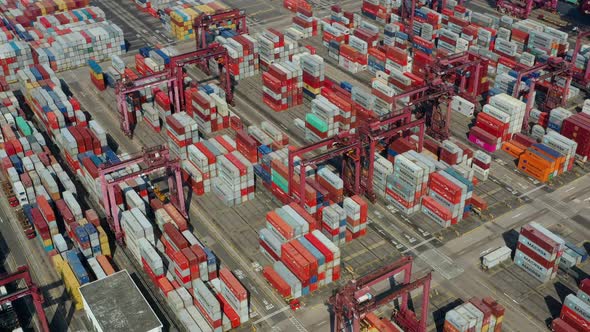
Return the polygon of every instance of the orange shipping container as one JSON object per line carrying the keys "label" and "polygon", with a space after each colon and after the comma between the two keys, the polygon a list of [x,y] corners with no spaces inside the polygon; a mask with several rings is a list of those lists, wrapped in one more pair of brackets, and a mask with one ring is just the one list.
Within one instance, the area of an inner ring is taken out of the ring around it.
{"label": "orange shipping container", "polygon": [[506,152],[512,156],[514,158],[519,158],[526,149],[526,147],[519,143],[513,140],[509,140],[511,141],[504,142],[502,145],[502,150]]}
{"label": "orange shipping container", "polygon": [[96,258],[97,261],[107,276],[111,275],[115,273],[115,271],[111,264],[106,256],[102,255],[98,255]]}

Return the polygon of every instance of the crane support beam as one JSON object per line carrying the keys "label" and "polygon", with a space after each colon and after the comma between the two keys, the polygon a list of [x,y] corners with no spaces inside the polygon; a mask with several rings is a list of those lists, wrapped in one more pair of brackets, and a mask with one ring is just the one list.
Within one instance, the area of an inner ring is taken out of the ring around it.
{"label": "crane support beam", "polygon": [[15,272],[7,273],[0,275],[0,286],[4,286],[11,283],[16,282],[19,280],[24,280],[27,288],[25,289],[21,289],[13,293],[0,298],[0,304],[15,301],[28,295],[32,296],[34,306],[40,322],[42,331],[45,332],[49,332],[50,330],[43,306],[44,299],[39,289],[33,282],[27,266],[19,266]]}

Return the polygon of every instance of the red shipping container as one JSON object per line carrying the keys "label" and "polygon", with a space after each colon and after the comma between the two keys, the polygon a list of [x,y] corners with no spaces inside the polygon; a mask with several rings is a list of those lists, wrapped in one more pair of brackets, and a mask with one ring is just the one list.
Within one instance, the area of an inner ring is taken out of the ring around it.
{"label": "red shipping container", "polygon": [[228,288],[231,292],[237,299],[238,301],[242,301],[247,300],[248,295],[246,290],[240,282],[236,278],[231,271],[224,267],[219,270],[219,277],[221,280]]}
{"label": "red shipping container", "polygon": [[311,243],[312,243],[315,248],[320,251],[325,258],[327,264],[328,263],[334,260],[333,252],[326,247],[319,239],[309,232],[308,234],[304,235],[305,238]]}
{"label": "red shipping container", "polygon": [[263,270],[263,275],[268,282],[277,290],[282,297],[289,297],[291,294],[291,289],[290,287],[271,266],[266,266]]}
{"label": "red shipping container", "polygon": [[577,331],[585,332],[590,331],[590,323],[587,321],[577,313],[571,309],[566,306],[562,306],[560,317],[561,319],[573,327],[577,329]]}
{"label": "red shipping container", "polygon": [[274,227],[276,231],[277,231],[287,240],[291,240],[295,236],[293,228],[288,224],[274,211],[269,211],[266,216],[266,221]]}

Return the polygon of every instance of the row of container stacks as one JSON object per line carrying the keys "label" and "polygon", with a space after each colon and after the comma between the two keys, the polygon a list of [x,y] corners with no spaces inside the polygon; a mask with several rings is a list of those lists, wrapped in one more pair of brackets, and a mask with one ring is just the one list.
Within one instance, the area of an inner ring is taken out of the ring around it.
{"label": "row of container stacks", "polygon": [[30,227],[23,229],[29,238],[36,237],[53,262],[56,269],[64,281],[68,293],[72,296],[76,309],[81,309],[83,305],[78,290],[79,286],[112,273],[113,269],[106,257],[112,255],[107,235],[101,226],[97,213],[93,209],[83,210],[80,204],[74,183],[46,146],[45,140],[33,123],[17,115],[16,108],[6,102],[6,107],[2,107],[1,123],[3,147],[0,151],[2,163],[3,177],[9,181],[18,203],[17,209],[22,209],[25,221]]}
{"label": "row of container stacks", "polygon": [[297,12],[302,9],[304,10],[311,11],[312,9],[311,5],[305,0],[283,0],[283,7],[293,12]]}
{"label": "row of container stacks", "polygon": [[[280,256],[272,258],[273,264],[263,269],[263,276],[283,298],[288,299],[298,298],[309,294],[324,286],[340,279],[340,249],[318,230],[314,230],[304,235],[299,235],[297,239],[286,241],[279,246]],[[265,228],[260,233],[261,252],[276,255],[272,250],[265,249],[269,240],[264,237],[271,233]]]}
{"label": "row of container stacks", "polygon": [[[70,250],[62,253],[54,253],[51,257],[52,262],[55,269],[62,279],[67,293],[71,296],[76,310],[84,310],[84,304],[79,289],[83,285],[91,281],[90,276],[82,263],[75,250]],[[115,270],[106,256],[100,255],[100,256],[89,258],[86,262],[96,280],[104,278],[114,273]]]}
{"label": "row of container stacks", "polygon": [[339,85],[327,79],[320,91],[321,94],[317,95],[312,101],[311,110],[305,115],[305,139],[310,142],[315,142],[335,135],[343,131],[347,131],[356,128],[357,114],[362,112],[367,113],[367,100],[370,100],[370,95],[356,87],[352,87],[349,83],[343,82]]}
{"label": "row of container stacks", "polygon": [[453,225],[467,217],[474,208],[481,212],[487,208],[486,202],[472,192],[478,180],[485,180],[488,175],[492,157],[480,151],[474,152],[466,146],[460,143],[447,140],[441,144],[427,138],[424,144],[425,150],[421,153],[416,152],[416,142],[411,138],[400,138],[391,143],[387,150],[388,159],[380,155],[375,155],[375,168],[373,186],[375,193],[389,202],[402,213],[408,215],[420,210],[442,227]]}
{"label": "row of container stacks", "polygon": [[318,31],[318,19],[314,17],[312,11],[300,6],[296,11],[296,15],[292,19],[292,25],[285,30],[285,34],[291,39],[297,41],[303,39],[309,38],[317,35]]}
{"label": "row of container stacks", "polygon": [[566,248],[566,244],[563,239],[536,222],[531,222],[521,228],[518,239],[518,242],[514,256],[514,263],[540,282],[544,283],[554,278],[557,274],[560,260]]}
{"label": "row of container stacks", "polygon": [[290,108],[303,104],[303,71],[299,65],[291,61],[283,61],[285,62],[275,63],[270,65],[267,72],[263,73],[262,77],[263,81],[263,102],[276,112],[284,111]]}
{"label": "row of container stacks", "polygon": [[201,85],[197,88],[190,88],[185,91],[185,94],[189,95],[190,105],[187,101],[187,113],[197,121],[199,131],[204,134],[210,134],[229,127],[230,108],[225,99],[225,91],[219,88],[219,86],[212,84]]}
{"label": "row of container stacks", "polygon": [[[170,58],[179,54],[179,53],[172,45],[167,47],[159,48],[146,47],[140,48],[139,53],[135,55],[135,67],[137,72],[140,76],[144,76],[162,71],[169,65],[171,59]],[[112,60],[112,66],[119,75],[123,74],[128,75],[129,73],[125,68],[125,64],[115,60]]]}
{"label": "row of container stacks", "polygon": [[577,146],[576,142],[567,138],[556,132],[552,131],[542,137],[542,143],[537,143],[535,139],[519,134],[514,135],[513,139],[502,144],[502,150],[508,153],[513,157],[518,159],[518,168],[530,176],[541,182],[546,182],[565,172],[572,170],[574,163]]}
{"label": "row of container stacks", "polygon": [[154,17],[158,18],[158,10],[164,10],[177,1],[175,0],[134,0],[136,7],[140,10],[148,13]]}
{"label": "row of container stacks", "polygon": [[340,67],[352,73],[356,73],[367,69],[369,54],[369,50],[378,46],[379,38],[379,28],[367,22],[360,22],[359,26],[352,31],[347,27],[339,22],[329,22],[323,21],[323,33],[322,42],[328,48],[329,56],[337,60]]}
{"label": "row of container stacks", "polygon": [[98,64],[97,62],[93,60],[89,60],[88,62],[89,70],[91,81],[99,91],[102,91],[106,89],[106,83],[105,78],[103,74],[102,68]]}
{"label": "row of container stacks", "polygon": [[103,60],[108,58],[113,54],[123,54],[126,50],[122,30],[116,25],[104,20],[104,13],[96,7],[89,7],[62,14],[38,17],[34,27],[26,28],[19,26],[10,26],[15,30],[14,33],[23,41],[4,41],[0,47],[4,50],[0,56],[0,63],[3,68],[3,72],[8,82],[15,82],[17,78],[17,70],[32,64],[46,64],[56,71],[60,71],[85,65],[89,59]]}
{"label": "row of container stacks", "polygon": [[553,331],[558,332],[565,332],[586,331],[590,330],[590,279],[583,279],[580,283],[576,294],[570,294],[566,296],[560,313],[559,317],[553,320],[552,325]]}
{"label": "row of container stacks", "polygon": [[31,27],[39,16],[74,10],[78,8],[89,6],[90,0],[64,1],[57,0],[39,1],[33,1],[19,0],[17,1],[10,1],[5,4],[3,10],[3,16],[12,26],[21,25],[24,27]]}
{"label": "row of container stacks", "polygon": [[265,29],[256,36],[259,46],[259,63],[262,70],[268,71],[270,67],[273,63],[278,63],[288,61],[294,55],[297,48],[297,42],[290,39],[291,38],[286,38],[285,34],[275,29]]}
{"label": "row of container stacks", "polygon": [[500,149],[503,142],[511,139],[513,134],[520,132],[523,122],[526,105],[525,103],[509,95],[502,93],[489,98],[488,104],[484,105],[483,112],[478,113],[475,124],[471,129],[469,133],[469,140],[490,153]]}
{"label": "row of container stacks", "polygon": [[[242,35],[235,35],[235,32],[231,30],[226,30],[215,40],[219,42],[227,49],[230,63],[224,64],[225,70],[228,70],[230,74],[236,81],[257,75],[259,72],[259,44],[258,40],[246,34]],[[212,72],[218,71],[217,66],[217,61],[212,59],[209,67],[214,67]]]}
{"label": "row of container stacks", "polygon": [[293,56],[293,62],[299,65],[302,70],[303,92],[307,98],[312,99],[319,95],[325,79],[325,66],[324,59],[317,55],[306,52]]}
{"label": "row of container stacks", "polygon": [[[160,8],[161,10],[160,20],[163,24],[164,30],[168,32],[171,36],[178,40],[185,40],[194,39],[196,31],[194,30],[193,23],[198,16],[202,14],[213,14],[217,11],[231,9],[220,1],[184,1],[177,1],[173,3],[173,6],[169,6],[166,8]],[[228,29],[233,27],[225,25]]]}
{"label": "row of container stacks", "polygon": [[[248,320],[249,316],[246,291],[227,269],[222,268],[218,275],[218,261],[210,250],[202,245],[187,229],[187,222],[171,204],[163,204],[156,200],[148,203],[148,185],[143,178],[138,177],[119,184],[115,189],[115,202],[120,212],[120,219],[128,250],[165,294],[179,294],[178,288],[192,291],[195,278],[191,278],[191,270],[200,279],[209,282],[212,290],[211,295],[218,309],[219,318],[211,321],[205,308],[216,308],[214,303],[192,300],[178,313],[182,321],[190,327],[205,322],[204,329],[222,330],[222,311],[224,315],[224,330],[229,330]],[[111,273],[103,266],[104,255],[111,255],[107,237],[95,212],[91,210],[83,211],[72,183],[62,181],[58,184],[49,184],[51,188],[73,187],[71,191],[57,191],[51,199],[55,201],[55,211],[52,215],[43,195],[37,195],[35,203],[28,213],[39,225],[38,235],[50,253],[58,270],[63,276],[68,290],[75,300],[80,298],[78,290],[79,286],[93,279],[91,272],[98,278]],[[106,133],[94,120],[83,124],[66,126],[54,132],[55,142],[62,152],[69,168],[76,172],[83,185],[90,194],[90,198],[100,202],[102,198],[98,169],[105,162],[116,163],[127,158],[113,153],[106,143]],[[169,116],[167,127],[171,132],[170,138],[180,142],[197,138],[194,122],[184,112]],[[186,313],[191,306],[203,304],[199,310],[201,319],[196,318],[191,322],[186,321]],[[51,169],[59,178],[62,170],[53,157],[45,156],[38,159],[50,161]],[[136,164],[107,176],[113,179],[139,169]],[[58,222],[63,221],[65,234],[57,234],[53,214]],[[28,169],[30,162],[15,162],[23,169]],[[49,172],[43,179],[48,183],[53,178]],[[153,217],[159,227],[155,229],[149,220]],[[22,131],[28,132],[27,127],[18,120]],[[82,270],[84,265],[90,266],[90,270]],[[40,162],[31,164],[36,168]],[[23,152],[21,158],[27,158]],[[193,249],[197,252],[190,255]]]}
{"label": "row of container stacks", "polygon": [[[255,192],[254,170],[250,155],[233,139],[226,135],[219,135],[186,147],[187,153],[182,162],[183,173],[185,178],[190,184],[193,191],[196,195],[202,195],[211,191],[228,206],[234,206],[253,199]],[[245,133],[238,137],[239,142]]]}
{"label": "row of container stacks", "polygon": [[478,298],[473,298],[446,313],[443,327],[443,331],[448,332],[465,332],[470,331],[483,332],[488,331],[493,332],[497,332],[501,331],[505,312],[505,308],[492,298],[487,297],[482,299]]}
{"label": "row of container stacks", "polygon": [[[67,95],[63,92],[69,89],[57,77],[52,69],[46,64],[42,65],[33,65],[19,70],[17,75],[18,79],[19,87],[23,94],[27,103],[32,110],[39,122],[43,124],[44,131],[51,135],[59,131],[59,129],[69,125],[79,124],[83,124],[87,122],[85,114],[81,111],[79,103],[76,98]],[[64,88],[62,91],[62,83]]]}
{"label": "row of container stacks", "polygon": [[158,228],[154,227],[140,210],[135,208],[123,212],[122,221],[126,243],[133,256],[157,286],[182,323],[190,330],[217,331],[225,331],[235,328],[249,320],[248,302],[246,290],[226,267],[219,268],[218,260],[211,250],[202,244],[187,227],[187,222],[171,204],[162,205],[159,200],[151,200],[151,208]]}

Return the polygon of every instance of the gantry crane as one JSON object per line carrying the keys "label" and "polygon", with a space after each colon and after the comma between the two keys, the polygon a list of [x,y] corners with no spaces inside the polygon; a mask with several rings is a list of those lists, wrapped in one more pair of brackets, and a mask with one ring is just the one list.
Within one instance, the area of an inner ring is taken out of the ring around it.
{"label": "gantry crane", "polygon": [[[167,148],[162,146],[158,146],[151,148],[146,148],[140,153],[126,160],[113,164],[104,164],[99,167],[99,175],[101,186],[102,201],[109,225],[114,232],[118,242],[122,243],[123,234],[121,230],[119,215],[119,209],[116,202],[115,191],[115,187],[119,184],[128,180],[139,176],[148,175],[158,170],[165,169],[169,175],[168,182],[171,202],[183,216],[188,217],[186,210],[184,192],[182,184],[181,170],[179,160],[171,157]],[[128,171],[123,175],[116,175],[115,172],[122,170],[135,165],[139,165],[140,169],[133,171]]]}
{"label": "gantry crane", "polygon": [[156,73],[142,77],[134,81],[128,81],[125,77],[115,85],[115,91],[118,111],[120,118],[120,125],[121,129],[127,137],[132,137],[133,131],[130,114],[128,108],[127,95],[163,84],[171,87],[175,78],[171,74],[168,70]]}
{"label": "gantry crane", "polygon": [[[340,289],[328,301],[331,310],[333,331],[340,332],[346,327],[350,326],[352,332],[360,332],[360,322],[365,315],[376,310],[381,306],[400,298],[399,309],[395,311],[392,318],[405,332],[426,332],[426,327],[429,303],[430,284],[432,276],[430,272],[412,282],[411,277],[413,258],[406,255],[399,260],[358,279],[353,279]],[[415,313],[408,308],[408,300],[410,292],[422,287],[422,298],[421,319],[417,319]],[[389,284],[395,284],[390,290],[382,294],[371,294],[371,287],[381,282],[395,277],[403,272],[403,282],[396,281]]]}
{"label": "gantry crane", "polygon": [[245,12],[239,9],[230,9],[228,10],[224,10],[218,11],[213,14],[209,14],[203,13],[195,18],[193,25],[195,33],[196,45],[196,49],[202,49],[208,46],[207,34],[211,28],[211,26],[215,26],[218,28],[235,24],[235,30],[237,34],[247,34],[248,30],[246,20],[246,16]]}
{"label": "gantry crane", "polygon": [[[398,115],[392,115],[366,123],[361,123],[355,132],[348,131],[342,132],[337,135],[288,152],[288,168],[290,181],[288,195],[296,202],[304,206],[305,181],[299,179],[306,179],[305,170],[307,166],[313,166],[343,155],[343,172],[345,172],[347,161],[352,161],[353,165],[351,172],[353,176],[343,176],[346,181],[347,191],[356,194],[363,194],[373,201],[376,199],[373,189],[373,178],[376,146],[404,133],[413,128],[419,128],[419,151],[422,151],[423,138],[425,130],[425,119],[411,120],[410,105]],[[323,148],[327,148],[329,150],[312,156],[305,155]],[[366,176],[362,176],[362,169],[366,170]],[[295,167],[299,168],[299,174],[295,173]]]}
{"label": "gantry crane", "polygon": [[496,5],[497,9],[503,14],[507,14],[513,16],[524,19],[528,18],[528,17],[534,8],[542,8],[552,12],[556,12],[557,10],[558,0],[497,0]]}
{"label": "gantry crane", "polygon": [[[588,90],[590,90],[590,64],[588,63],[586,64],[585,69],[580,69],[575,66],[575,64],[580,52],[582,44],[582,40],[586,38],[590,37],[590,31],[579,32],[579,33],[576,39],[576,43],[572,54],[571,65],[574,80],[583,87]],[[587,3],[588,8],[588,12],[590,15],[590,0],[585,3]]]}
{"label": "gantry crane", "polygon": [[17,268],[16,272],[7,273],[0,275],[0,286],[4,286],[11,283],[21,280],[25,281],[26,288],[17,290],[16,292],[4,296],[0,298],[0,304],[2,304],[15,301],[26,296],[31,295],[35,309],[41,325],[42,332],[48,332],[50,331],[47,319],[43,307],[43,297],[40,290],[33,282],[27,266],[21,266]]}
{"label": "gantry crane", "polygon": [[211,59],[215,59],[219,67],[218,70],[220,74],[220,85],[225,92],[226,100],[228,103],[233,105],[233,93],[231,79],[229,71],[224,69],[224,65],[228,63],[228,56],[227,49],[218,43],[214,43],[205,48],[174,56],[170,58],[170,62],[164,70],[160,72],[140,78],[134,81],[122,80],[117,83],[115,90],[117,97],[117,103],[118,111],[121,117],[121,127],[124,133],[131,138],[133,134],[133,130],[127,106],[126,96],[131,93],[163,84],[167,85],[169,97],[173,102],[174,112],[179,112],[186,109],[186,103],[184,91],[185,66],[205,62]]}

